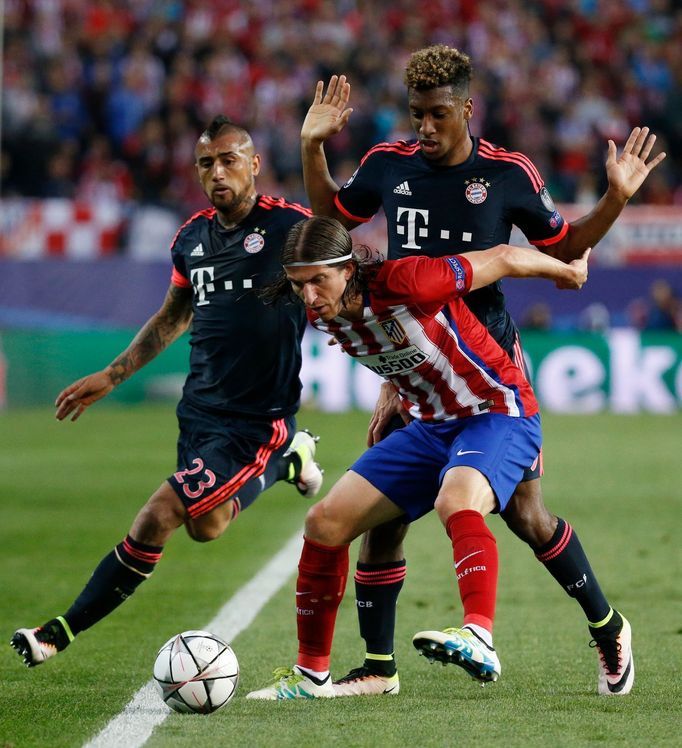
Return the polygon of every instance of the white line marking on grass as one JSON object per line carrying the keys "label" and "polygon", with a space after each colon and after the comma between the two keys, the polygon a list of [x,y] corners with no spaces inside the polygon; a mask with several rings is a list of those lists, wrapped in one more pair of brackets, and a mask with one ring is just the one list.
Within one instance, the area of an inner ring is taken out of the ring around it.
{"label": "white line marking on grass", "polygon": [[[252,622],[267,603],[284,585],[295,569],[302,549],[302,532],[298,531],[270,561],[222,607],[214,619],[204,627],[230,642]],[[151,679],[133,697],[120,714],[111,720],[98,735],[85,744],[83,748],[141,748],[155,729],[173,712],[161,702],[155,683]]]}

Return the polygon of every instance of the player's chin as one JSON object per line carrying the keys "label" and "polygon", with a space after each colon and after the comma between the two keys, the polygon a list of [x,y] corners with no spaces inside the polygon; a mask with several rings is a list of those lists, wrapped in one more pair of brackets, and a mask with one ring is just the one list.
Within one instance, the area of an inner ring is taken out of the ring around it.
{"label": "player's chin", "polygon": [[427,160],[432,161],[436,161],[440,160],[443,156],[443,150],[439,144],[433,143],[426,143],[422,142],[420,145],[420,149],[422,154]]}
{"label": "player's chin", "polygon": [[335,315],[333,311],[330,307],[325,305],[325,306],[312,309],[323,322],[328,322],[334,319]]}
{"label": "player's chin", "polygon": [[228,208],[234,203],[234,196],[231,190],[227,189],[215,190],[211,193],[211,201],[215,207]]}

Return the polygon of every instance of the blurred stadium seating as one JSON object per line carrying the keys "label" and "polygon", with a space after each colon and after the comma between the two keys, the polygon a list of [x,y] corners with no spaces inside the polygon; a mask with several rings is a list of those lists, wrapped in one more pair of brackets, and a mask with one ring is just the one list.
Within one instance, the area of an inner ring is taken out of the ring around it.
{"label": "blurred stadium seating", "polygon": [[[196,136],[215,113],[223,112],[250,129],[263,160],[259,190],[307,204],[300,173],[299,130],[318,80],[343,71],[351,81],[354,112],[348,129],[326,145],[330,168],[339,182],[345,180],[366,150],[377,142],[410,136],[402,74],[410,52],[441,41],[469,52],[474,64],[475,134],[531,156],[568,219],[585,213],[605,188],[604,162],[607,138],[622,144],[632,125],[648,125],[658,136],[657,149],[669,153],[593,255],[596,272],[581,296],[557,293],[547,287],[508,284],[509,304],[517,321],[534,325],[532,313],[544,308],[543,323],[551,329],[601,331],[620,324],[641,329],[664,327],[649,289],[661,278],[669,284],[675,309],[667,328],[682,330],[679,296],[682,292],[682,4],[681,0],[457,1],[263,0],[120,0],[5,0],[3,21],[2,126],[0,241],[0,330],[130,328],[138,326],[158,305],[169,278],[168,245],[179,223],[206,204],[192,169]],[[384,227],[380,218],[363,228],[362,240],[381,247]]]}
{"label": "blurred stadium seating", "polygon": [[656,132],[669,158],[644,187],[638,201],[650,205],[682,205],[682,4],[677,0],[593,0],[522,2],[434,0],[427,4],[406,0],[372,3],[320,0],[199,1],[183,0],[50,0],[5,0],[4,20],[2,196],[62,197],[158,204],[186,214],[204,203],[190,166],[197,132],[216,112],[226,113],[250,129],[265,160],[261,189],[304,201],[300,174],[298,132],[317,80],[344,71],[352,82],[354,114],[349,128],[328,148],[332,169],[341,177],[374,142],[409,135],[402,72],[407,56],[417,48],[441,41],[471,53],[475,69],[475,132],[503,146],[531,154],[557,202],[591,203],[603,187],[603,157],[608,137],[621,143],[633,125],[646,124]]}

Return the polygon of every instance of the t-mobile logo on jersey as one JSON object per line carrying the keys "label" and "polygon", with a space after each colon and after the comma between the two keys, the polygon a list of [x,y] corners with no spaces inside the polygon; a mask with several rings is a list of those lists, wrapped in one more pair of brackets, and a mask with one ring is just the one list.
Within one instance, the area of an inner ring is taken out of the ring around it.
{"label": "t-mobile logo on jersey", "polygon": [[197,297],[197,306],[206,305],[210,303],[206,298],[206,293],[211,293],[215,290],[214,279],[214,267],[200,267],[191,269],[190,275],[190,279],[194,288],[194,292]]}
{"label": "t-mobile logo on jersey", "polygon": [[[423,246],[417,243],[417,239],[423,239],[429,237],[429,210],[403,207],[398,207],[396,217],[396,233],[400,236],[406,236],[406,241],[402,244],[402,248],[410,250],[420,250]],[[466,243],[472,243],[473,232],[463,231],[459,237],[449,229],[442,229],[437,233],[439,239],[450,242],[455,241]]]}
{"label": "t-mobile logo on jersey", "polygon": [[429,211],[425,210],[412,208],[398,207],[396,219],[396,231],[398,235],[407,237],[407,241],[401,247],[408,249],[421,249],[420,245],[416,243],[417,237],[425,239],[428,235],[428,229]]}
{"label": "t-mobile logo on jersey", "polygon": [[[214,267],[208,266],[190,269],[190,278],[197,300],[197,306],[207,305],[210,303],[206,295],[215,291],[214,274]],[[235,286],[241,290],[247,290],[253,288],[253,278],[248,278],[235,281],[231,280],[222,281],[222,287],[227,291],[235,290]]]}

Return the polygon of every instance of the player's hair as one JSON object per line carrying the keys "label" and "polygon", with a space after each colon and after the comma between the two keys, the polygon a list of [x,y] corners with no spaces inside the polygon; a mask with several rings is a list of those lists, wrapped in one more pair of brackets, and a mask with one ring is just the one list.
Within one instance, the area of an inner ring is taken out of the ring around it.
{"label": "player's hair", "polygon": [[408,88],[420,91],[445,86],[451,86],[455,94],[461,96],[468,96],[469,86],[473,73],[470,57],[458,49],[440,44],[425,48],[413,53],[410,57],[406,66],[404,77],[404,82]]}
{"label": "player's hair", "polygon": [[251,139],[250,133],[245,128],[231,120],[230,118],[221,113],[213,118],[201,135],[200,139],[212,141],[226,130],[232,131],[240,134],[246,139]]}
{"label": "player's hair", "polygon": [[[283,267],[295,263],[307,263],[313,264],[325,261],[324,267],[343,267],[348,261],[348,256],[352,254],[352,260],[355,264],[354,272],[348,282],[342,298],[343,303],[351,301],[359,293],[365,290],[370,277],[375,273],[381,263],[378,253],[364,245],[353,245],[350,234],[338,220],[324,216],[313,216],[294,225],[287,234],[281,252],[281,260]],[[261,289],[259,295],[267,304],[281,298],[291,300],[297,299],[286,275],[283,271],[276,280]],[[339,258],[339,262],[332,262],[335,258]]]}

